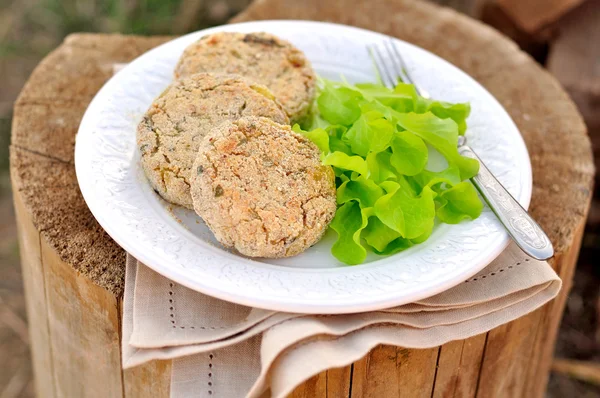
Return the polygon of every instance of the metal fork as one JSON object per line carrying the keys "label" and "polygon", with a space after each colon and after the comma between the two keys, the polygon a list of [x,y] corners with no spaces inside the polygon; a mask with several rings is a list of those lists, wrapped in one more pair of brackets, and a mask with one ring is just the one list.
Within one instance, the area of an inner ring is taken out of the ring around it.
{"label": "metal fork", "polygon": [[[470,180],[472,182],[518,246],[528,255],[539,260],[545,260],[551,258],[554,254],[553,246],[549,239],[539,226],[498,180],[492,174],[483,162],[467,144],[466,136],[459,136],[458,143],[458,150],[461,155],[477,159],[480,164],[479,173]],[[367,49],[371,54],[383,84],[390,88],[395,87],[399,80],[413,85],[419,95],[425,98],[429,98],[429,94],[417,85],[411,77],[405,62],[392,39],[388,39],[379,45],[368,45]]]}

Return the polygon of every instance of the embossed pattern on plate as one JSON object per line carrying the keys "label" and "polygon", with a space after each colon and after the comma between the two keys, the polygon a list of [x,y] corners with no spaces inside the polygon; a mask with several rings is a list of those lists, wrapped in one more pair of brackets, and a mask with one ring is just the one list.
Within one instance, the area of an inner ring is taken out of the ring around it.
{"label": "embossed pattern on plate", "polygon": [[[382,258],[371,255],[364,265],[348,267],[336,262],[329,252],[333,237],[330,233],[319,243],[298,257],[275,260],[249,259],[223,249],[195,214],[185,209],[175,208],[158,198],[147,183],[139,165],[139,154],[136,147],[135,128],[150,103],[171,81],[173,68],[185,47],[206,33],[222,30],[247,32],[267,31],[289,40],[306,53],[319,75],[336,80],[342,75],[352,82],[373,81],[376,76],[365,45],[385,38],[374,32],[334,24],[300,21],[260,21],[214,28],[184,36],[154,49],[138,58],[114,76],[99,92],[86,112],[77,135],[75,165],[82,194],[95,217],[117,243],[157,272],[188,287],[216,297],[246,305],[283,311],[313,313],[343,313],[373,310],[411,302],[432,295],[456,285],[481,269],[500,253],[508,242],[508,235],[488,207],[477,220],[456,225],[437,225],[429,241],[396,255]],[[454,66],[426,51],[405,42],[396,41],[413,76],[432,97],[454,102],[469,101],[472,107],[467,134],[470,144],[502,183],[523,206],[527,208],[531,193],[531,167],[524,143],[514,123],[496,100],[476,82]]]}
{"label": "embossed pattern on plate", "polygon": [[508,233],[512,235],[513,239],[518,246],[522,248],[524,252],[535,258],[542,259],[551,257],[553,253],[553,249],[551,243],[546,235],[539,226],[503,187],[481,161],[471,148],[467,146],[460,146],[458,152],[465,156],[480,160],[481,165],[478,174],[472,178],[472,182],[495,213],[499,220],[502,221]]}

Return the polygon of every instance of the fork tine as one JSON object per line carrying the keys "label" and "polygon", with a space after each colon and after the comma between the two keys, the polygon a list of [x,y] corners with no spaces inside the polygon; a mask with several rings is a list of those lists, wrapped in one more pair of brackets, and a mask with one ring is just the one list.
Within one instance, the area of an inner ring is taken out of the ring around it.
{"label": "fork tine", "polygon": [[393,45],[390,39],[384,41],[383,46],[384,47],[388,57],[390,65],[390,67],[393,71],[395,77],[394,81],[396,86],[399,80],[406,81],[402,68],[395,56],[391,48]]}
{"label": "fork tine", "polygon": [[393,68],[394,68],[395,72],[400,78],[403,81],[413,84],[412,79],[407,75],[405,63],[396,48],[391,38],[386,40],[384,44],[389,57],[391,59]]}
{"label": "fork tine", "polygon": [[403,81],[413,85],[418,95],[423,95],[419,88],[409,74],[408,69],[404,60],[396,46],[392,38],[387,40],[386,46],[394,67],[395,71],[402,80]]}
{"label": "fork tine", "polygon": [[393,73],[390,72],[383,57],[381,53],[376,45],[368,45],[367,48],[371,54],[375,63],[375,65],[379,73],[381,79],[384,85],[391,88],[395,86],[394,84]]}
{"label": "fork tine", "polygon": [[367,47],[375,66],[380,80],[387,87],[389,83],[388,80],[387,71],[384,67],[381,61],[379,52],[374,44],[368,44]]}

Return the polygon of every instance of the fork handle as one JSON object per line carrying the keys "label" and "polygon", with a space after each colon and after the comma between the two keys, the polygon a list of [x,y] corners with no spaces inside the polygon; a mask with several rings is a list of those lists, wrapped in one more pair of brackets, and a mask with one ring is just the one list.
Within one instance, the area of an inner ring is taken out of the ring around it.
{"label": "fork handle", "polygon": [[514,241],[525,253],[534,258],[540,260],[546,260],[552,257],[554,253],[553,247],[548,237],[522,206],[518,203],[506,189],[493,175],[481,160],[468,145],[463,145],[458,148],[461,155],[473,158],[478,160],[480,164],[479,174],[470,179],[497,217],[502,223]]}

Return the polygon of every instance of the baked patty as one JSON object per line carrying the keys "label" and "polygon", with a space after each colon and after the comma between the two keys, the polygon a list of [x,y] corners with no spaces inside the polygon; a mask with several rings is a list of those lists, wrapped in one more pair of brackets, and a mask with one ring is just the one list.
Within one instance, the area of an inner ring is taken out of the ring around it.
{"label": "baked patty", "polygon": [[202,141],[194,164],[191,190],[195,210],[203,219],[212,231],[219,242],[247,256],[276,258],[296,255],[319,241],[336,212],[335,176],[332,168],[321,164],[319,149],[308,139],[292,131],[290,127],[262,117],[245,117],[234,121],[226,122],[211,131]]}
{"label": "baked patty", "polygon": [[201,73],[173,83],[153,102],[138,126],[137,133],[137,141],[142,155],[141,164],[153,188],[166,200],[177,205],[193,208],[190,192],[190,184],[191,170],[203,137],[218,124],[250,115],[268,117],[280,123],[288,123],[289,119],[271,92],[265,87],[248,81],[239,76],[221,74]]}
{"label": "baked patty", "polygon": [[268,87],[282,104],[292,123],[301,123],[308,115],[315,96],[315,85],[316,77],[310,63],[302,52],[290,43],[275,36],[267,33],[250,33],[218,32],[204,37],[187,47],[180,59],[175,69],[175,78],[181,78],[199,72],[222,72],[238,74]]}

